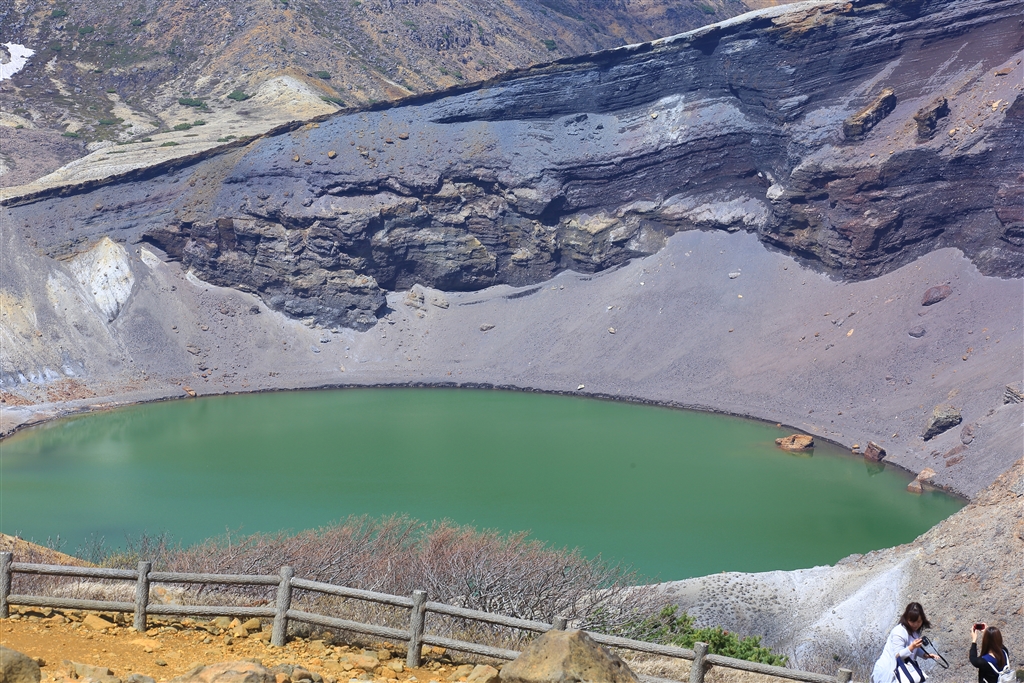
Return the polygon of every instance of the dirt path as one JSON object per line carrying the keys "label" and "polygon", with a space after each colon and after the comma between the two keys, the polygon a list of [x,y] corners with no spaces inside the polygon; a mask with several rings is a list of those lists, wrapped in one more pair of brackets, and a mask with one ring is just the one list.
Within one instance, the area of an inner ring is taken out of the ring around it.
{"label": "dirt path", "polygon": [[[217,636],[202,627],[207,623],[190,620],[153,620],[145,634],[134,631],[130,625],[94,630],[81,621],[84,612],[57,613],[37,608],[12,608],[13,619],[0,620],[0,642],[3,646],[43,660],[43,682],[70,680],[68,661],[109,668],[122,681],[132,674],[141,674],[162,682],[187,673],[198,665],[255,658],[269,668],[282,664],[293,665],[320,676],[326,682],[355,680],[382,683],[402,681],[443,682],[456,671],[456,665],[441,648],[430,648],[423,667],[411,669],[399,665],[400,673],[386,667],[391,662],[404,662],[404,651],[394,650],[395,658],[383,642],[364,652],[362,648],[332,643],[319,637],[294,638],[283,647],[273,647],[259,638],[257,632],[246,638],[232,637],[227,631]],[[375,662],[381,665],[372,669],[355,666]],[[342,663],[347,656],[354,661]]]}

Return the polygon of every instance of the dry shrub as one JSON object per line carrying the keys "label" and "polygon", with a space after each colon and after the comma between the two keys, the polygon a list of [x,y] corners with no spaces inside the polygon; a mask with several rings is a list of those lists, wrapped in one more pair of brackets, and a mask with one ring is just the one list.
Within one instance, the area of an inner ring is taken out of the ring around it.
{"label": "dry shrub", "polygon": [[[425,590],[430,600],[493,613],[550,623],[557,616],[565,617],[575,627],[608,632],[655,610],[656,591],[635,585],[637,576],[628,568],[585,557],[577,550],[550,547],[523,534],[482,531],[448,521],[425,523],[401,515],[377,519],[362,516],[301,533],[261,533],[243,536],[227,535],[186,548],[174,544],[165,536],[130,539],[125,549],[106,554],[101,563],[106,566],[134,568],[141,559],[151,560],[155,571],[202,573],[276,575],[284,564],[294,567],[296,577],[407,597],[414,590]],[[363,622],[403,628],[408,625],[409,610],[295,589],[292,600],[298,609]],[[272,605],[277,588],[212,585],[174,587],[162,585],[152,593],[158,602],[173,592],[173,603]],[[515,649],[532,636],[518,630],[435,614],[428,615],[427,632]],[[61,593],[71,589],[66,578]],[[59,590],[49,584],[47,593]]]}

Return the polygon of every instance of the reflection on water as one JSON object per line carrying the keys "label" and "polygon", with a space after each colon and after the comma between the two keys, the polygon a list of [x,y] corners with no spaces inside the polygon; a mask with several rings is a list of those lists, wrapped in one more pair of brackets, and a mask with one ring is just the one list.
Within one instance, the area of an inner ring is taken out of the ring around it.
{"label": "reflection on water", "polygon": [[405,389],[298,392],[210,398],[153,404],[55,422],[11,437],[0,450],[0,531],[43,539],[59,533],[73,547],[94,532],[116,545],[127,534],[170,532],[187,543],[231,531],[251,532],[309,528],[356,514],[406,513],[421,519],[449,518],[479,527],[532,531],[534,537],[635,564],[646,575],[674,579],[726,570],[752,571],[806,567],[909,541],[960,507],[959,501],[935,492],[912,496],[904,491],[910,476],[819,442],[811,458],[776,449],[773,440],[783,434],[772,425],[715,415],[570,397],[490,391]]}

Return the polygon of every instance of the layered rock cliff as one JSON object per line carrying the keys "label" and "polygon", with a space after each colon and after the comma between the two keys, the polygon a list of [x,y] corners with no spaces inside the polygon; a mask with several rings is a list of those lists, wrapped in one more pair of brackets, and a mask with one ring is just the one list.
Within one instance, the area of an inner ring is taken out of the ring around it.
{"label": "layered rock cliff", "polygon": [[842,279],[877,276],[938,247],[957,246],[987,275],[1024,275],[1024,122],[1019,5],[1009,0],[933,1],[914,3],[814,2],[756,12],[690,33],[514,73],[483,85],[338,116],[196,160],[182,161],[108,182],[9,199],[4,228],[23,232],[49,257],[67,256],[107,235],[116,241],[153,244],[209,282],[256,292],[273,308],[329,326],[370,327],[385,308],[384,292],[420,283],[448,290],[469,290],[502,283],[524,286],[565,270],[596,272],[659,249],[673,232],[690,229],[746,230]]}

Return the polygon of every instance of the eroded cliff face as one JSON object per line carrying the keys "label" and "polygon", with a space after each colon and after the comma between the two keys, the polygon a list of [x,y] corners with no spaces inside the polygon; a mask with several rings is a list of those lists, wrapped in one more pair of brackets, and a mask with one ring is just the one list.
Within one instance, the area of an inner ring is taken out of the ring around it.
{"label": "eroded cliff face", "polygon": [[764,10],[684,35],[531,69],[477,87],[336,117],[207,157],[100,184],[8,200],[3,228],[25,233],[50,258],[89,248],[103,237],[158,247],[208,282],[258,293],[271,308],[324,325],[368,328],[385,309],[385,292],[421,283],[445,290],[472,290],[500,283],[525,286],[565,270],[595,272],[658,250],[672,233],[690,229],[746,230],[842,279],[876,277],[938,247],[957,246],[987,275],[1024,276],[1024,104],[1020,5],[1009,0],[941,1],[917,3],[817,2]]}

